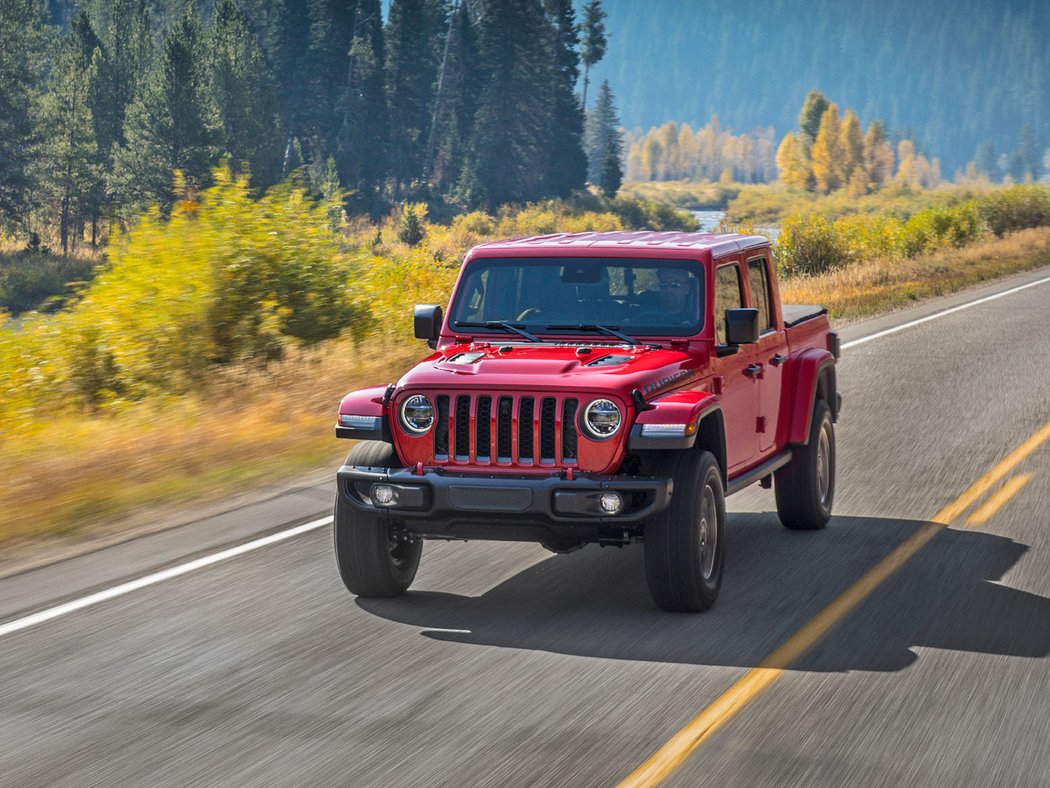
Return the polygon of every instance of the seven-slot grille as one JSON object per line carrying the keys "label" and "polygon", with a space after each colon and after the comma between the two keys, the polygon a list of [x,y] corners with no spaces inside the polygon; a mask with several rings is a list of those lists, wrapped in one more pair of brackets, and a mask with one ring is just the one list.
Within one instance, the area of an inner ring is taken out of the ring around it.
{"label": "seven-slot grille", "polygon": [[562,466],[575,465],[577,461],[578,438],[576,422],[579,400],[573,397],[549,396],[443,394],[434,397],[436,415],[433,433],[434,459],[438,462],[546,466]]}

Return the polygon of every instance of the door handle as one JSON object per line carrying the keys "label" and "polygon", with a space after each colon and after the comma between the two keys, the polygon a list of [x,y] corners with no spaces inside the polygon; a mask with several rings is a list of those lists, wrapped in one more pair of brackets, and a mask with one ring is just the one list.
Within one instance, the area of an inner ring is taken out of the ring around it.
{"label": "door handle", "polygon": [[773,356],[770,360],[770,364],[775,367],[779,366],[782,363],[787,360],[787,357],[778,353]]}
{"label": "door handle", "polygon": [[753,363],[746,367],[744,371],[745,375],[749,377],[755,377],[760,375],[762,371],[762,365],[757,363]]}

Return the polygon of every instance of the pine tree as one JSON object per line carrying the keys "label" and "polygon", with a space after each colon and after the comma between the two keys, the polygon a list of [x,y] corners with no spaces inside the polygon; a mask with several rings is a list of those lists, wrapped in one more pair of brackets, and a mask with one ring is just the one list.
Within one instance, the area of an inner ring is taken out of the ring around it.
{"label": "pine tree", "polygon": [[31,106],[42,81],[43,52],[47,37],[40,3],[33,0],[0,0],[0,221],[13,222],[24,217],[32,188],[30,170],[31,153],[34,135]]}
{"label": "pine tree", "polygon": [[292,160],[294,156],[294,141],[301,132],[306,102],[309,97],[303,86],[307,83],[306,72],[310,38],[310,4],[301,0],[269,0],[269,8],[263,23],[261,42],[275,82],[282,126],[285,133],[282,155],[282,176],[288,175],[292,168]]}
{"label": "pine tree", "polygon": [[800,113],[798,122],[804,144],[808,148],[814,144],[819,130],[822,119],[830,104],[829,100],[818,90],[813,89],[808,93]]}
{"label": "pine tree", "polygon": [[600,0],[590,0],[584,8],[582,28],[582,47],[581,58],[584,69],[583,91],[581,103],[586,110],[590,68],[598,63],[604,56],[607,46],[607,37],[604,22],[607,13],[602,9]]}
{"label": "pine tree", "polygon": [[111,169],[113,148],[125,144],[124,127],[127,109],[137,95],[139,86],[152,61],[153,50],[149,11],[146,0],[112,0],[99,6],[106,11],[95,28],[99,39],[96,86],[92,91],[90,100],[99,152],[105,168]]}
{"label": "pine tree", "polygon": [[990,142],[984,142],[978,148],[975,157],[974,162],[977,172],[984,175],[990,180],[995,181],[999,180],[1001,176],[999,170],[998,157],[995,152],[994,145]]}
{"label": "pine tree", "polygon": [[439,67],[442,58],[448,8],[442,0],[392,0],[388,23],[384,33],[386,92],[389,128],[388,142],[395,196],[399,196],[401,186],[419,178],[423,172]]}
{"label": "pine tree", "polygon": [[583,187],[587,175],[588,161],[583,149],[584,115],[574,88],[579,77],[579,35],[571,0],[543,0],[549,26],[550,46],[553,51],[551,90],[553,94],[548,112],[546,169],[543,188],[546,196],[566,197],[574,191]]}
{"label": "pine tree", "polygon": [[107,61],[107,53],[86,12],[81,10],[74,19],[69,36],[80,54],[81,64],[85,70],[90,68],[86,101],[92,120],[92,139],[95,145],[95,152],[92,158],[92,174],[87,192],[80,200],[80,222],[89,221],[91,229],[91,246],[97,246],[99,223],[107,204],[105,175],[110,165],[109,149],[104,149],[99,142],[99,132],[106,132],[107,124],[96,113],[96,105],[103,113],[107,109],[101,100],[104,95],[104,85],[101,72]]}
{"label": "pine tree", "polygon": [[618,131],[609,138],[609,143],[605,154],[600,182],[600,187],[604,196],[608,198],[614,198],[622,185],[623,179],[622,148],[622,134]]}
{"label": "pine tree", "polygon": [[1016,180],[1022,180],[1027,176],[1036,182],[1042,173],[1042,150],[1038,143],[1034,129],[1031,124],[1026,124],[1021,130],[1016,155],[1021,167],[1021,178]]}
{"label": "pine tree", "polygon": [[425,170],[434,189],[440,194],[447,194],[451,192],[463,168],[468,141],[471,137],[480,77],[474,32],[468,4],[461,1],[451,13],[435,95],[435,103],[427,147]]}
{"label": "pine tree", "polygon": [[[841,143],[843,150],[843,182],[848,184],[857,169],[863,169],[864,161],[864,137],[859,118],[853,110],[849,109],[846,113],[841,126]],[[867,176],[863,181],[867,183]]]}
{"label": "pine tree", "polygon": [[844,169],[845,153],[841,140],[841,123],[836,104],[830,103],[822,116],[817,134],[811,150],[812,168],[817,191],[826,194],[844,186]]}
{"label": "pine tree", "polygon": [[125,143],[115,152],[112,184],[124,208],[135,208],[151,202],[166,204],[171,200],[173,174],[177,169],[190,186],[206,183],[216,159],[220,138],[218,117],[209,94],[199,18],[192,2],[164,41],[160,56],[149,72],[139,94],[128,109],[124,130]]}
{"label": "pine tree", "polygon": [[[547,42],[547,23],[539,0],[506,3],[499,0],[478,0],[478,56],[485,69],[484,85],[480,92],[470,146],[459,191],[469,203],[493,206],[506,202],[535,200],[543,196],[545,145],[547,141],[546,117],[551,105],[550,57]],[[464,187],[469,179],[474,185],[469,191]]]}
{"label": "pine tree", "polygon": [[[114,171],[114,155],[118,147],[125,144],[124,127],[127,112],[152,61],[153,49],[149,10],[145,0],[111,0],[96,5],[95,19],[98,44],[95,54],[95,77],[90,88],[88,101],[91,109],[97,150],[96,158],[100,174],[107,175]],[[110,190],[106,177],[101,177],[92,198],[91,233],[93,246],[97,240],[99,220],[104,216],[112,216],[117,212],[116,195]]]}
{"label": "pine tree", "polygon": [[1021,183],[1025,181],[1025,177],[1027,173],[1027,166],[1024,158],[1019,150],[1016,150],[1008,157],[1006,169],[1011,180],[1015,183]]}
{"label": "pine tree", "polygon": [[[355,29],[359,15],[357,1],[331,0],[309,0],[309,43],[307,51],[304,84],[299,88],[307,95],[298,129],[308,161],[323,161],[334,152],[342,124],[350,66],[350,51],[354,45]],[[371,71],[381,66],[381,60],[372,52],[366,67]]]}
{"label": "pine tree", "polygon": [[588,115],[588,124],[586,142],[588,154],[588,179],[600,188],[608,196],[614,196],[623,181],[623,135],[612,92],[607,80],[602,82],[594,108]]}
{"label": "pine tree", "polygon": [[64,254],[68,254],[70,247],[70,235],[90,211],[93,188],[99,174],[96,158],[96,147],[91,112],[87,102],[89,89],[95,74],[93,62],[94,50],[86,54],[80,44],[91,41],[81,25],[81,35],[69,35],[62,41],[52,67],[47,92],[42,96],[37,112],[39,142],[34,152],[34,168],[40,198],[49,214],[58,216],[61,246]]}
{"label": "pine tree", "polygon": [[587,113],[587,123],[584,144],[588,161],[587,180],[594,184],[601,184],[605,155],[609,145],[609,138],[617,129],[619,121],[614,104],[613,95],[606,79],[600,86],[594,108]]}
{"label": "pine tree", "polygon": [[222,151],[236,163],[247,162],[255,184],[265,187],[279,181],[282,165],[283,134],[279,127],[279,115],[275,92],[275,84],[259,44],[244,15],[233,0],[216,0],[208,42],[211,99],[216,107],[222,128]]}
{"label": "pine tree", "polygon": [[780,178],[788,187],[806,190],[812,189],[813,179],[809,161],[805,154],[804,145],[796,134],[790,132],[783,139],[776,153],[776,162]]}
{"label": "pine tree", "polygon": [[356,192],[356,199],[361,207],[372,208],[377,191],[381,188],[388,172],[387,133],[383,70],[384,56],[384,41],[379,0],[358,0],[353,13],[349,51],[342,61],[342,72],[345,78],[335,104],[336,115],[339,123],[334,145],[336,160],[343,183]]}

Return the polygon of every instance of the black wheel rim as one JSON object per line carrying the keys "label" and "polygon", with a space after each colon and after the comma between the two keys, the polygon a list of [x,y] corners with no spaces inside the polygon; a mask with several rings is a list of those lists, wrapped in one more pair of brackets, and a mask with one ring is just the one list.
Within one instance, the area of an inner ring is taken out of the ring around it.
{"label": "black wheel rim", "polygon": [[702,493],[700,511],[700,519],[698,526],[700,547],[701,569],[703,578],[708,581],[712,579],[716,570],[716,560],[718,545],[718,511],[714,491],[710,484],[705,484]]}
{"label": "black wheel rim", "polygon": [[826,509],[830,503],[831,489],[831,445],[830,424],[825,421],[819,433],[816,457],[816,470],[817,490],[821,506]]}

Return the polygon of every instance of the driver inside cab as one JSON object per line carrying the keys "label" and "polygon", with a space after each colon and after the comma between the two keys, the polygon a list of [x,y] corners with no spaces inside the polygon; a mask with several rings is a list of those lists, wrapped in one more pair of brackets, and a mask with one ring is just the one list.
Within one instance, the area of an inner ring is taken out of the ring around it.
{"label": "driver inside cab", "polygon": [[656,272],[659,284],[660,305],[668,322],[677,324],[684,323],[692,324],[696,322],[697,314],[697,307],[692,291],[692,278],[685,270],[674,268],[664,268]]}

